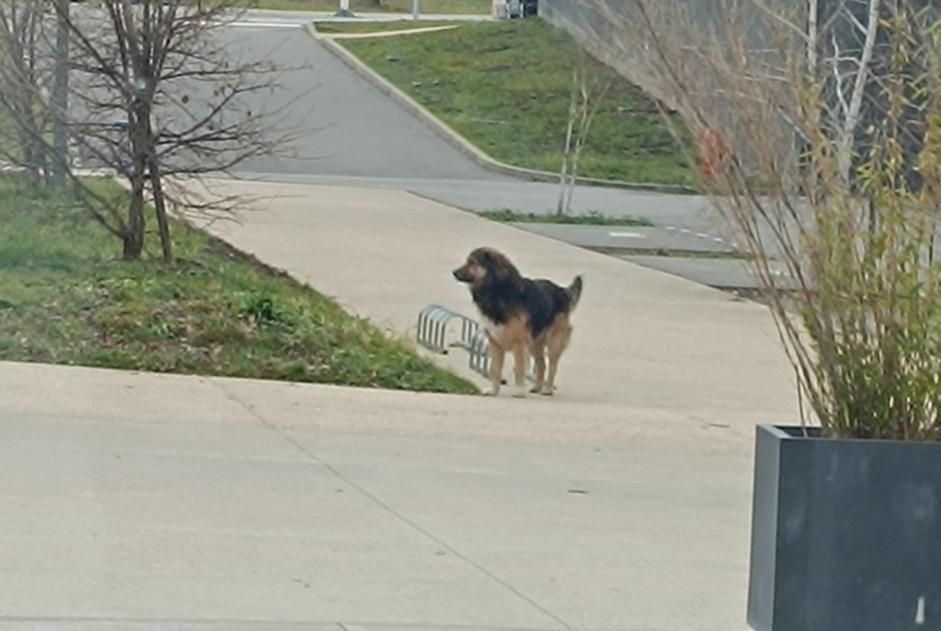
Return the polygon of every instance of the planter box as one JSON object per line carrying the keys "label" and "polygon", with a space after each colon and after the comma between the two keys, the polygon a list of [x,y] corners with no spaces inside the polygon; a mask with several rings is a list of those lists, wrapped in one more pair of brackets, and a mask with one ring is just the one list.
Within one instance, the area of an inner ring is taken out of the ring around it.
{"label": "planter box", "polygon": [[748,612],[748,623],[757,631],[924,631],[941,629],[941,444],[825,439],[817,433],[804,438],[801,428],[760,426],[757,431]]}

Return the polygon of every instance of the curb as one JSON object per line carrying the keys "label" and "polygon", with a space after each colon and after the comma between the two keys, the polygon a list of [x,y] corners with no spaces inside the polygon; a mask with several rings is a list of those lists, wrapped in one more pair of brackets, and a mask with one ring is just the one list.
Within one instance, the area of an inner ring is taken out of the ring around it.
{"label": "curb", "polygon": [[[499,161],[488,155],[442,121],[437,116],[367,65],[331,38],[321,35],[316,29],[315,24],[311,21],[306,29],[310,36],[322,44],[324,48],[381,91],[395,101],[414,117],[426,124],[440,137],[474,161],[478,166],[495,173],[515,178],[533,181],[559,183],[559,174],[514,166]],[[601,187],[678,194],[699,194],[698,190],[686,186],[649,184],[579,177],[575,180],[578,184]]]}
{"label": "curb", "polygon": [[327,36],[318,34],[321,39],[340,40],[373,39],[378,39],[401,36],[436,32],[456,29],[460,25],[447,25],[443,26],[428,27],[403,30],[385,31],[369,33],[338,33]]}

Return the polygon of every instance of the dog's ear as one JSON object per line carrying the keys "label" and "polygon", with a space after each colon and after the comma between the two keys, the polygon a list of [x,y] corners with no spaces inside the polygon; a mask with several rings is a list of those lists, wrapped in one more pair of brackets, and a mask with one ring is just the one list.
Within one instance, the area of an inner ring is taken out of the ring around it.
{"label": "dog's ear", "polygon": [[478,263],[487,270],[488,274],[495,278],[503,278],[505,275],[505,267],[503,257],[493,250],[482,248],[478,253],[476,258]]}
{"label": "dog's ear", "polygon": [[522,291],[522,279],[518,271],[508,258],[498,251],[488,249],[484,249],[480,254],[480,263],[487,269],[489,277],[498,282],[510,284],[519,291]]}

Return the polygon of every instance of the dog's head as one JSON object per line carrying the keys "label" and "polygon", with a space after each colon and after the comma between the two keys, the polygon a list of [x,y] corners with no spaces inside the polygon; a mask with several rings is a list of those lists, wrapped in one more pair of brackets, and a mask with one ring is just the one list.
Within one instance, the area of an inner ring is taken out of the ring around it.
{"label": "dog's head", "polygon": [[491,248],[482,247],[474,250],[469,254],[465,263],[460,267],[453,271],[453,275],[458,281],[475,286],[480,286],[488,283],[497,282],[511,283],[516,285],[521,283],[521,278],[518,271],[508,258],[501,253]]}

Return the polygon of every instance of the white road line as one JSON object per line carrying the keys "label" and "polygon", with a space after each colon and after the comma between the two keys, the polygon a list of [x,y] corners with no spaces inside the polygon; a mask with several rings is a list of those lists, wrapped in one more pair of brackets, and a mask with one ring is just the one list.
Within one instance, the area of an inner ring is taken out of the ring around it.
{"label": "white road line", "polygon": [[644,235],[639,233],[631,232],[609,232],[609,236],[615,238],[626,238],[643,239],[648,238]]}
{"label": "white road line", "polygon": [[714,237],[713,240],[715,242],[720,243],[724,242],[724,239],[720,237]]}
{"label": "white road line", "polygon": [[696,236],[702,238],[706,239],[709,238],[709,235],[705,233],[696,233]]}
{"label": "white road line", "polygon": [[296,29],[301,27],[302,25],[298,23],[276,22],[259,22],[248,21],[244,22],[236,22],[228,23],[226,26],[248,28],[287,28]]}

